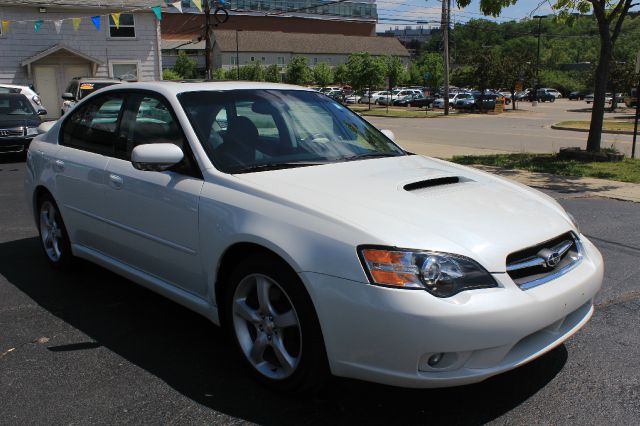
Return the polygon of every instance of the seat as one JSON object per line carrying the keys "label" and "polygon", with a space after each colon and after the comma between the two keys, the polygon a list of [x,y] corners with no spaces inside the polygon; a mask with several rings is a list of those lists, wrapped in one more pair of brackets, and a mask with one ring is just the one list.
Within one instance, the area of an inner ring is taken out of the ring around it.
{"label": "seat", "polygon": [[239,116],[231,120],[228,124],[227,132],[224,136],[224,142],[214,150],[214,159],[225,168],[233,168],[253,164],[256,159],[256,151],[259,144],[259,135],[258,130],[254,123],[248,118],[243,116]]}

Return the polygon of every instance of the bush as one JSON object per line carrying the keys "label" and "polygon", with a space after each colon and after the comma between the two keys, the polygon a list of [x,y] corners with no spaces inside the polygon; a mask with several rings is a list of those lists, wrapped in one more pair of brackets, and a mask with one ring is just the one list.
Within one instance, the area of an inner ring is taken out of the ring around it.
{"label": "bush", "polygon": [[186,55],[184,51],[180,51],[178,57],[174,66],[173,70],[180,75],[185,79],[193,79],[197,77],[197,62]]}
{"label": "bush", "polygon": [[163,80],[181,80],[184,78],[179,74],[171,69],[164,69],[162,75]]}

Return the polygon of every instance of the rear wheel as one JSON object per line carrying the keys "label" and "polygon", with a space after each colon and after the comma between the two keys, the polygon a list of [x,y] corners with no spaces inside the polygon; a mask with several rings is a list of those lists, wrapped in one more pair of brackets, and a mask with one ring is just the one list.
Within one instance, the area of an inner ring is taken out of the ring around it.
{"label": "rear wheel", "polygon": [[54,200],[48,193],[41,197],[38,207],[38,229],[40,236],[41,246],[50,265],[55,268],[63,268],[68,266],[73,260],[69,237],[58,207]]}
{"label": "rear wheel", "polygon": [[258,255],[250,258],[238,265],[229,279],[224,312],[225,325],[234,338],[237,348],[250,372],[257,380],[275,389],[287,391],[302,391],[315,389],[322,384],[327,375],[325,351],[319,324],[311,301],[297,275],[283,262],[270,256]]}

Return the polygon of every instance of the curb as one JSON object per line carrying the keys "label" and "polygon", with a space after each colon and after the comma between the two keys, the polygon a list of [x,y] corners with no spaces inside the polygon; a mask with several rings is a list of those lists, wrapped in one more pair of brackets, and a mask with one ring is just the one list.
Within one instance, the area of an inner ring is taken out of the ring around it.
{"label": "curb", "polygon": [[[589,129],[569,127],[551,125],[551,129],[557,130],[570,131],[583,132],[588,133]],[[604,130],[603,128],[602,133],[609,134],[633,135],[634,133],[633,131],[621,130]]]}

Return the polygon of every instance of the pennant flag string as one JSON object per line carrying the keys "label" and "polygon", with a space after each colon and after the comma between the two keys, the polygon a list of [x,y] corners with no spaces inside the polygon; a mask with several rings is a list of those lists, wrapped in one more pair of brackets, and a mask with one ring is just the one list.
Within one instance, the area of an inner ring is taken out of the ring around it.
{"label": "pennant flag string", "polygon": [[73,19],[72,17],[73,28],[74,32],[77,32],[82,20],[82,18],[74,17]]}
{"label": "pennant flag string", "polygon": [[91,19],[94,25],[99,32],[100,29],[100,23],[101,17],[99,16],[92,16]]}
{"label": "pennant flag string", "polygon": [[203,11],[202,4],[202,0],[191,0],[194,6],[201,12]]}
{"label": "pennant flag string", "polygon": [[34,30],[36,33],[39,32],[39,31],[43,24],[43,20],[37,20],[34,24]]}
{"label": "pennant flag string", "polygon": [[171,4],[171,6],[172,6],[177,9],[178,9],[180,13],[183,13],[182,4],[182,2],[181,1],[177,1]]}
{"label": "pennant flag string", "polygon": [[156,7],[152,7],[152,11],[153,11],[155,15],[158,20],[162,20],[162,17],[161,6],[154,6]]}
{"label": "pennant flag string", "polygon": [[56,33],[59,34],[60,34],[61,28],[63,21],[61,20],[57,20],[53,21]]}
{"label": "pennant flag string", "polygon": [[8,33],[9,25],[10,21],[8,20],[2,20],[1,26],[2,28],[2,33],[4,34]]}

